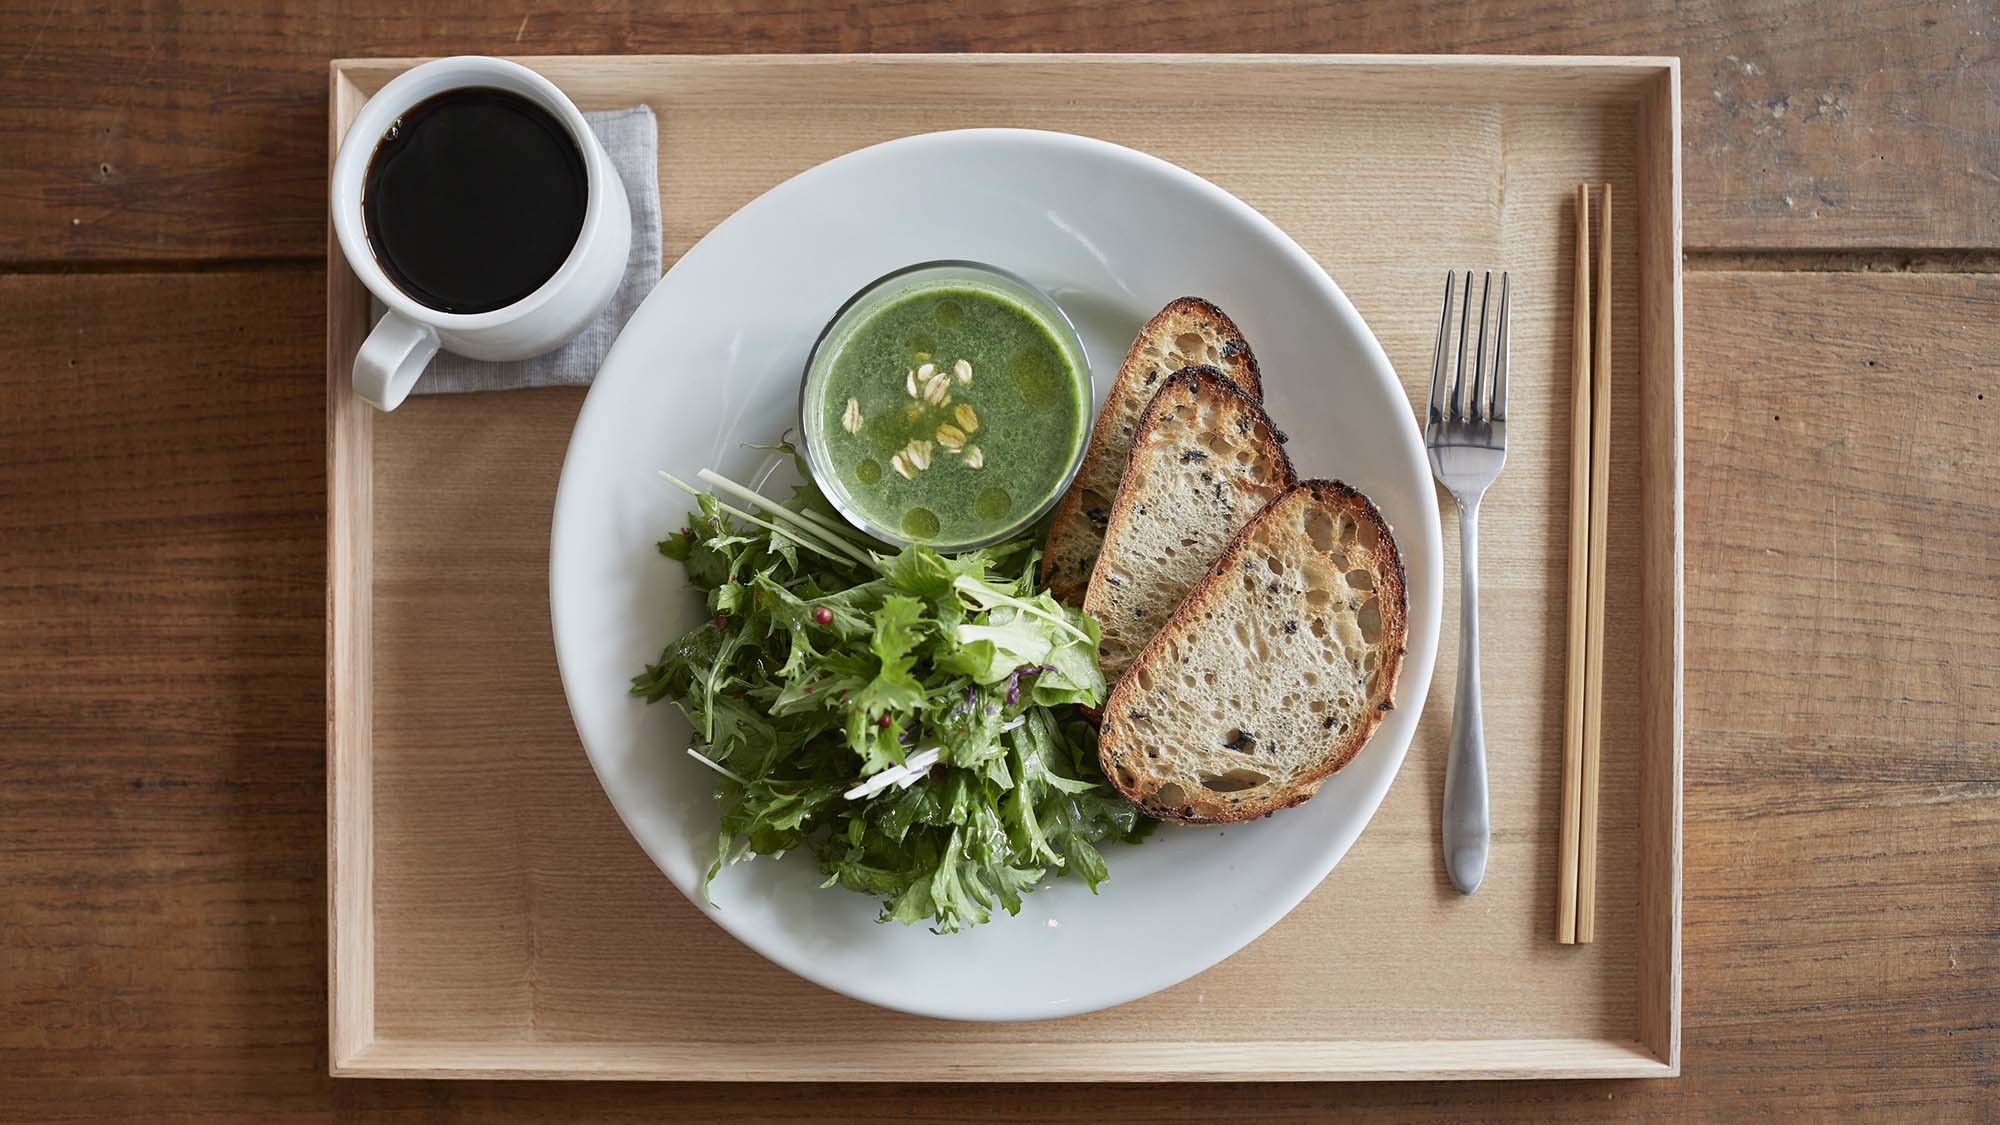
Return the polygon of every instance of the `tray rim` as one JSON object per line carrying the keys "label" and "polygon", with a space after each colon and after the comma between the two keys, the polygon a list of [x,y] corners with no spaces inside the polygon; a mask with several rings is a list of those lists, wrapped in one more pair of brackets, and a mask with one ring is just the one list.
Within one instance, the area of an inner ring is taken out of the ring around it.
{"label": "tray rim", "polygon": [[[350,375],[358,283],[344,265],[329,223],[327,247],[327,836],[329,1073],[335,1077],[534,1078],[808,1081],[908,1081],[917,1062],[933,1081],[1350,1080],[1673,1077],[1680,1073],[1683,716],[1684,494],[1682,415],[1682,210],[1679,58],[1647,56],[1252,54],[520,55],[526,66],[666,66],[729,90],[760,69],[841,66],[1057,66],[1087,69],[1205,65],[1302,68],[1346,86],[1362,81],[1377,95],[1447,101],[1454,91],[1487,102],[1538,102],[1558,89],[1637,106],[1639,268],[1642,432],[1659,439],[1641,443],[1641,501],[1665,506],[1642,519],[1642,620],[1648,627],[1641,706],[1667,709],[1641,722],[1647,744],[1640,773],[1639,1039],[1458,1039],[1219,1041],[1119,1044],[1047,1052],[1037,1043],[986,1045],[971,1062],[960,1047],[902,1053],[893,1069],[793,1049],[776,1065],[767,1051],[611,1041],[536,1043],[380,1039],[375,1035],[372,792],[372,451],[374,411],[352,394]],[[365,96],[357,78],[397,73],[423,58],[340,58],[329,63],[328,160]]]}

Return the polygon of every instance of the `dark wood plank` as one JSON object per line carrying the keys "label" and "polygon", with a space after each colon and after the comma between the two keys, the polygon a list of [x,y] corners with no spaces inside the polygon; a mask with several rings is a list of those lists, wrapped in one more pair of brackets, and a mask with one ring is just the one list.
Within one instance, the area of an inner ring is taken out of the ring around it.
{"label": "dark wood plank", "polygon": [[1814,1114],[1889,1113],[1907,1120],[1992,1119],[2000,1089],[2000,765],[2000,452],[2000,276],[1696,274],[1688,284],[1687,425],[1686,1073],[1722,1068],[1745,1110],[1753,1103]]}
{"label": "dark wood plank", "polygon": [[421,5],[372,0],[343,5],[190,5],[162,0],[0,0],[0,262],[314,257],[323,249],[326,61],[368,55],[802,51],[1347,51],[1677,54],[1683,56],[1687,246],[1700,248],[2000,247],[2000,7],[1901,0],[1699,0],[1667,9],[1651,0],[1574,0],[1542,5],[1433,5],[1414,0],[1364,6],[1221,0],[1164,0],[1137,9],[1105,0],[1066,4],[1019,0],[970,7],[929,0],[827,6],[804,0],[748,0],[683,10],[618,0],[550,8],[521,3]]}
{"label": "dark wood plank", "polygon": [[109,1116],[168,1115],[262,1075],[281,1089],[311,1075],[323,1050],[324,880],[322,621],[324,597],[323,384],[310,359],[323,336],[319,275],[295,271],[231,276],[0,278],[0,939],[0,1051],[9,1057],[0,1116]]}
{"label": "dark wood plank", "polygon": [[836,1087],[335,1082],[324,1075],[322,280],[303,271],[0,279],[0,708],[0,1101],[13,1119],[532,1120],[558,1116],[616,1119],[1138,1121],[1232,1117],[1299,1123],[1339,1110],[1373,1110],[1388,1118],[1518,1121],[1867,1115],[1930,1120],[1991,1120],[2000,1055],[2000,690],[2000,372],[2000,277],[1692,274],[1688,289],[1688,674],[1685,1078],[1673,1082],[1231,1087]]}

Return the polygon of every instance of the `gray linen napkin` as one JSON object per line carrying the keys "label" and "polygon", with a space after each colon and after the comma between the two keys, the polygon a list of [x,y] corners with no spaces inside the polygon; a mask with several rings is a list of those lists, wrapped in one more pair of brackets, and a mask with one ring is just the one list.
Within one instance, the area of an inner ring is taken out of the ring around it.
{"label": "gray linen napkin", "polygon": [[[657,169],[658,135],[656,115],[649,106],[584,113],[622,179],[631,209],[631,249],[625,277],[603,314],[570,342],[556,351],[526,360],[502,362],[478,361],[440,350],[412,390],[413,394],[445,394],[549,386],[588,386],[625,323],[661,277],[662,233]],[[378,319],[384,309],[377,303],[375,313]]]}

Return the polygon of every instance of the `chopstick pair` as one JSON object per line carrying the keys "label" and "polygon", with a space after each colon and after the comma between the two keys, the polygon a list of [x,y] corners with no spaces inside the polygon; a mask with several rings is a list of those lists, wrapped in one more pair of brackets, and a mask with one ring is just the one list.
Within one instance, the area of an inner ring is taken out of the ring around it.
{"label": "chopstick pair", "polygon": [[1594,941],[1600,736],[1601,732],[1610,411],[1611,185],[1601,187],[1594,302],[1591,283],[1590,184],[1580,184],[1577,191],[1571,445],[1567,679],[1558,904],[1558,940],[1563,944]]}

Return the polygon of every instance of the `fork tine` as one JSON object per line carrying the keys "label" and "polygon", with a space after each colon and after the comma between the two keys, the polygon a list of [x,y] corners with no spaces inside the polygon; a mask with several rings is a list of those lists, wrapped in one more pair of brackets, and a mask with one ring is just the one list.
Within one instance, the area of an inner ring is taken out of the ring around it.
{"label": "fork tine", "polygon": [[1504,421],[1506,417],[1507,401],[1507,383],[1511,344],[1509,306],[1510,286],[1508,273],[1503,272],[1496,338],[1496,356],[1494,368],[1494,400],[1492,414],[1493,420]]}
{"label": "fork tine", "polygon": [[1448,271],[1434,350],[1428,405],[1427,422],[1437,422],[1442,420],[1445,400],[1445,367],[1447,350],[1449,343],[1449,323],[1453,300],[1456,277],[1455,271]]}
{"label": "fork tine", "polygon": [[1484,273],[1481,289],[1479,333],[1476,348],[1476,360],[1473,372],[1468,421],[1481,421],[1487,417],[1487,397],[1488,385],[1486,380],[1490,297],[1492,275],[1490,269]]}
{"label": "fork tine", "polygon": [[1449,395],[1450,403],[1449,418],[1455,421],[1465,418],[1464,406],[1465,374],[1467,355],[1467,335],[1469,328],[1469,315],[1471,304],[1472,273],[1468,270],[1465,274],[1464,287],[1465,299],[1460,308],[1456,364],[1453,374]]}

